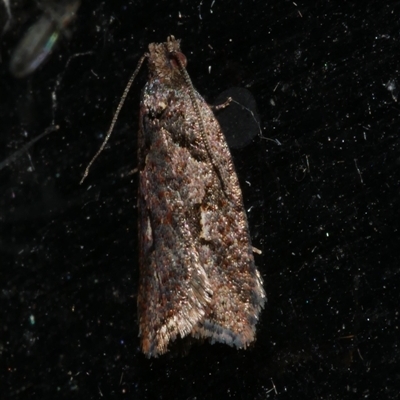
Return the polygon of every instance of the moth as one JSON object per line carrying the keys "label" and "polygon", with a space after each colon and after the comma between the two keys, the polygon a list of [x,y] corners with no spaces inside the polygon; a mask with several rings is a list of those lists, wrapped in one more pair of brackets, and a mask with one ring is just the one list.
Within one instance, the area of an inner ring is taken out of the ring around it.
{"label": "moth", "polygon": [[[187,60],[180,48],[180,41],[171,36],[163,43],[150,43],[148,52],[142,57],[124,93],[124,98],[144,59],[147,59],[149,76],[141,94],[138,142],[138,162],[139,184],[138,199],[139,221],[139,252],[140,278],[138,296],[138,312],[141,349],[147,357],[156,357],[168,351],[172,342],[188,336],[197,339],[207,339],[212,343],[220,342],[238,348],[247,348],[255,339],[256,324],[266,299],[261,276],[255,265],[248,224],[238,180],[225,138],[211,108],[194,88],[186,69]],[[109,133],[116,119],[115,115]]]}

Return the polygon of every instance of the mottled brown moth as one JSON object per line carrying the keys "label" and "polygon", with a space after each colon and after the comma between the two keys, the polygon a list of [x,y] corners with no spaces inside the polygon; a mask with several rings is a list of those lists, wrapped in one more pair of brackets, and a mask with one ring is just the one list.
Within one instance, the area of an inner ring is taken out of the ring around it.
{"label": "mottled brown moth", "polygon": [[193,86],[186,70],[186,58],[180,49],[180,41],[170,36],[164,44],[150,43],[148,52],[141,59],[124,93],[104,143],[85,171],[84,179],[92,163],[105,145],[130,86],[145,58],[148,62],[149,78],[142,92],[138,140],[140,277],[138,297],[138,316],[142,351],[149,357],[158,356],[168,351],[170,343],[179,338],[190,337],[224,343],[237,348],[246,348],[255,338],[255,326],[265,302],[265,295],[260,274],[255,266],[247,219],[238,180],[226,141],[212,110]]}

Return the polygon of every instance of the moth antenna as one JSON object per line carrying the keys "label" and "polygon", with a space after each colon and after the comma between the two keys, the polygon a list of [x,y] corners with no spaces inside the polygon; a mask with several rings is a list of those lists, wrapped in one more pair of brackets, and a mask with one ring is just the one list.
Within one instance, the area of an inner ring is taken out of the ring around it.
{"label": "moth antenna", "polygon": [[149,55],[146,53],[141,57],[135,70],[131,76],[125,88],[112,120],[111,124],[108,130],[105,138],[100,148],[93,157],[87,166],[85,170],[82,178],[80,184],[85,180],[89,173],[90,168],[96,159],[101,153],[104,149],[112,133],[120,112],[123,106],[130,89],[144,61]]}
{"label": "moth antenna", "polygon": [[180,57],[176,56],[175,58],[179,66],[181,72],[184,78],[185,82],[189,89],[189,95],[195,112],[197,116],[198,123],[200,127],[200,133],[201,139],[204,144],[207,153],[211,163],[217,172],[223,188],[225,191],[225,184],[223,180],[220,172],[221,170],[220,165],[217,161],[213,156],[205,131],[205,127],[195,95],[195,90],[189,75],[185,67],[182,63]]}

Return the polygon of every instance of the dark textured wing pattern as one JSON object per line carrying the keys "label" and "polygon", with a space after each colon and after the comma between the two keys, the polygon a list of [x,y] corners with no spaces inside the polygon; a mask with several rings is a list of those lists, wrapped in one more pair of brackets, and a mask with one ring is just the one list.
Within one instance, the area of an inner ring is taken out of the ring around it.
{"label": "dark textured wing pattern", "polygon": [[[182,74],[179,62],[186,63],[184,56],[180,51],[179,42],[171,36],[165,44],[150,44],[148,57],[149,79],[142,93],[138,154],[140,179],[139,195],[140,279],[138,302],[139,321],[142,351],[149,356],[157,356],[166,352],[169,343],[179,337],[190,335],[196,338],[209,338],[212,342],[221,342],[239,348],[245,348],[255,339],[255,325],[265,301],[265,296],[260,275],[255,266],[246,216],[239,184],[225,139],[211,109],[200,95],[189,87]],[[197,102],[199,113],[193,106],[193,101]]]}

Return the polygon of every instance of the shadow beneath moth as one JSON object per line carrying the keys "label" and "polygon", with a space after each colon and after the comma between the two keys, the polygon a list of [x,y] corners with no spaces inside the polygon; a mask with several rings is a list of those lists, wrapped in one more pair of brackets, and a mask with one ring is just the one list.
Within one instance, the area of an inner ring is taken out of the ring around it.
{"label": "shadow beneath moth", "polygon": [[171,343],[179,338],[209,339],[211,343],[218,342],[245,349],[255,338],[255,327],[266,299],[260,274],[255,266],[247,219],[238,180],[226,141],[212,110],[193,86],[186,70],[186,58],[180,49],[180,41],[170,36],[164,44],[150,43],[149,50],[140,60],[124,92],[104,142],[87,167],[81,182],[85,179],[93,162],[104,148],[132,83],[145,59],[148,63],[149,78],[142,92],[140,107],[140,125],[138,141],[139,201],[140,279],[138,297],[138,311],[141,348],[147,357],[156,357],[168,351]]}

